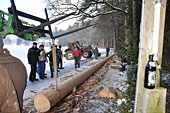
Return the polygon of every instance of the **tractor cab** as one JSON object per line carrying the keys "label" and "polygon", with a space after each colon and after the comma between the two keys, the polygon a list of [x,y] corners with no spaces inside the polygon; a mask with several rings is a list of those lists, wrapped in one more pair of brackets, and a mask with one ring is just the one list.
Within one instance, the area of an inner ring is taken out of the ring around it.
{"label": "tractor cab", "polygon": [[80,45],[79,41],[74,41],[66,43],[68,44],[68,48],[73,49],[76,47],[80,47]]}

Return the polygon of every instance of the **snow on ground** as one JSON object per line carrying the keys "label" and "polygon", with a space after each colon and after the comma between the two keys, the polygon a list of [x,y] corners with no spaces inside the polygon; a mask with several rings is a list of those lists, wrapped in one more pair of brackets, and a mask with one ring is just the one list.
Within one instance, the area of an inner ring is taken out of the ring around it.
{"label": "snow on ground", "polygon": [[[18,58],[22,61],[26,68],[27,72],[27,86],[24,95],[24,105],[25,105],[31,102],[34,96],[39,93],[44,91],[45,90],[49,87],[55,85],[55,78],[50,78],[51,74],[50,73],[50,68],[48,63],[46,63],[46,69],[47,79],[43,80],[40,80],[37,74],[36,77],[37,79],[38,77],[39,81],[34,81],[36,82],[31,83],[28,78],[29,78],[30,70],[30,65],[28,64],[27,55],[28,49],[31,48],[32,45],[30,44],[29,43],[27,47],[25,44],[17,45],[16,46],[16,42],[13,43],[9,45],[5,44],[4,47],[5,48],[6,48],[10,51],[11,55],[12,55]],[[96,60],[93,55],[92,58],[88,59],[82,58],[81,61],[81,68],[76,71],[74,67],[74,60],[69,60],[69,61],[64,58],[63,57],[63,61],[64,69],[59,72],[58,74],[59,78],[72,75],[72,76],[76,74],[81,71],[82,71],[87,68],[91,65],[100,60],[105,56],[105,49],[100,48],[99,51],[100,53],[101,51],[101,57],[98,59]],[[50,51],[50,47],[45,47],[46,52]],[[62,49],[63,51],[68,47],[63,47]],[[60,79],[57,81],[59,82],[62,80]],[[33,42],[28,42],[31,43]]]}
{"label": "snow on ground", "polygon": [[121,105],[122,102],[126,102],[126,99],[119,99],[115,100],[113,99],[99,98],[98,95],[99,89],[104,86],[104,87],[108,87],[117,92],[118,95],[121,95],[121,93],[126,91],[127,87],[125,81],[127,81],[126,72],[121,72],[118,70],[112,69],[111,66],[116,64],[111,63],[111,64],[108,65],[109,67],[104,75],[105,75],[104,78],[96,88],[90,92],[89,93],[89,98],[87,102],[83,108],[83,113],[115,113],[120,113],[116,111],[115,104],[119,105],[117,106]]}
{"label": "snow on ground", "polygon": [[[122,96],[125,92],[128,86],[126,83],[127,79],[126,72],[119,72],[121,71],[115,69],[114,67],[116,66],[120,67],[120,63],[113,63],[113,59],[111,59],[109,62],[108,62],[97,71],[91,76],[82,84],[76,89],[76,92],[69,95],[55,107],[48,112],[49,113],[55,113],[53,112],[62,113],[79,113],[77,112],[84,113],[123,113],[117,108],[120,106],[122,106],[122,104],[127,102],[126,98],[122,98]],[[110,88],[108,89],[115,94],[117,98],[115,99],[105,98],[108,94],[107,92],[99,93],[103,88],[104,87]],[[127,112],[132,112],[132,110],[130,110]],[[101,98],[103,94],[104,98]],[[115,58],[114,58],[115,61],[117,59]]]}

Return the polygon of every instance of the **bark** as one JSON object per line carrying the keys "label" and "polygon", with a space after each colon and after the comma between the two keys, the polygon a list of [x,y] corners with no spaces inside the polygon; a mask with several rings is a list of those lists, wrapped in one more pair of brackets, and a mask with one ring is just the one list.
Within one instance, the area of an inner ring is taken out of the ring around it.
{"label": "bark", "polygon": [[114,52],[118,51],[117,50],[116,45],[116,36],[115,25],[113,25],[113,39],[114,45],[113,43],[114,48]]}
{"label": "bark", "polygon": [[3,48],[4,43],[3,45],[3,39],[0,33],[0,48]]}
{"label": "bark", "polygon": [[[133,30],[133,34],[135,38],[137,37],[137,32],[136,29],[137,29],[137,24],[136,24],[137,19],[136,19],[136,0],[133,0],[133,3],[132,4],[133,6],[132,6],[133,7],[133,28],[135,29]],[[134,41],[134,47],[136,47],[137,46],[136,41]],[[135,40],[136,40],[136,39]]]}

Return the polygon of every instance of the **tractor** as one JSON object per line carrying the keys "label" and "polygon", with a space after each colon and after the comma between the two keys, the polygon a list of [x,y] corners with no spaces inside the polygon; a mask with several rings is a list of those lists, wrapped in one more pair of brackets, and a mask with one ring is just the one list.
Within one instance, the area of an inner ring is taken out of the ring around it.
{"label": "tractor", "polygon": [[[14,16],[12,14],[4,12],[5,11],[0,10],[0,33],[3,38],[4,38],[9,34],[13,34],[18,35],[15,25]],[[42,33],[36,31],[32,33],[28,33],[21,35],[20,36],[20,37],[26,40],[36,40],[38,38],[45,36],[45,35],[46,34]],[[18,18],[18,22],[20,26],[19,30],[21,31],[23,30],[22,27],[28,28],[35,27],[35,25],[31,24],[28,23],[22,20],[19,20]]]}
{"label": "tractor", "polygon": [[73,41],[71,42],[66,43],[68,44],[68,47],[65,51],[65,55],[64,55],[67,60],[71,60],[75,58],[73,56],[73,52],[75,48],[75,47],[79,47],[81,50],[82,56],[85,58],[91,58],[91,57],[93,53],[92,51],[94,50],[92,49],[91,45],[87,46],[84,46],[80,45],[79,41]]}

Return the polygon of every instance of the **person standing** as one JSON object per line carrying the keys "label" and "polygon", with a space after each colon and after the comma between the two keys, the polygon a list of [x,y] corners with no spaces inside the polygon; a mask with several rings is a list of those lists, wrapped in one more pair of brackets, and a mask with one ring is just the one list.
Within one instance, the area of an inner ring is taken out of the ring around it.
{"label": "person standing", "polygon": [[37,47],[37,43],[35,42],[34,42],[32,47],[28,50],[27,59],[28,57],[28,62],[31,66],[31,70],[30,74],[29,81],[34,82],[34,81],[38,81],[38,79],[36,79],[36,67],[39,60],[38,56],[39,58],[39,52]]}
{"label": "person standing", "polygon": [[93,50],[95,57],[95,59],[98,59],[98,53],[99,55],[98,50],[98,48],[96,46],[94,50]]}
{"label": "person standing", "polygon": [[44,45],[40,45],[39,48],[39,55],[40,53],[39,58],[39,63],[38,70],[39,78],[41,79],[48,78],[45,76],[45,72],[46,64],[44,63],[48,62],[46,57],[45,48],[44,50]]}
{"label": "person standing", "polygon": [[[51,46],[51,51],[48,52],[46,55],[47,55],[48,58],[49,58],[49,66],[50,66],[51,78],[53,78],[54,77],[53,71],[54,72],[54,67],[53,67],[53,53],[52,53],[52,46]],[[56,53],[56,58],[58,54]],[[59,70],[56,71],[59,72]],[[57,58],[56,59],[57,60]],[[56,52],[57,52],[57,51]]]}
{"label": "person standing", "polygon": [[110,49],[109,45],[106,49],[106,57],[108,57],[110,50]]}
{"label": "person standing", "polygon": [[[56,44],[56,51],[57,63],[57,68],[59,69],[59,60],[60,54],[60,50],[57,46]],[[59,71],[60,70],[58,70],[58,71]]]}
{"label": "person standing", "polygon": [[51,52],[50,50],[47,54],[48,59],[49,57],[49,63],[51,75],[51,78],[53,78],[54,74],[53,75],[54,70],[53,65],[53,60],[52,49],[52,45],[51,48]]}
{"label": "person standing", "polygon": [[75,60],[75,68],[77,68],[77,65],[79,69],[80,67],[80,62],[81,56],[81,52],[79,48],[80,47],[75,47],[77,48],[73,51],[73,55]]}
{"label": "person standing", "polygon": [[59,67],[58,65],[59,69],[65,69],[63,67],[63,63],[62,58],[63,54],[61,49],[61,45],[59,45],[59,52],[58,50],[59,54]]}

